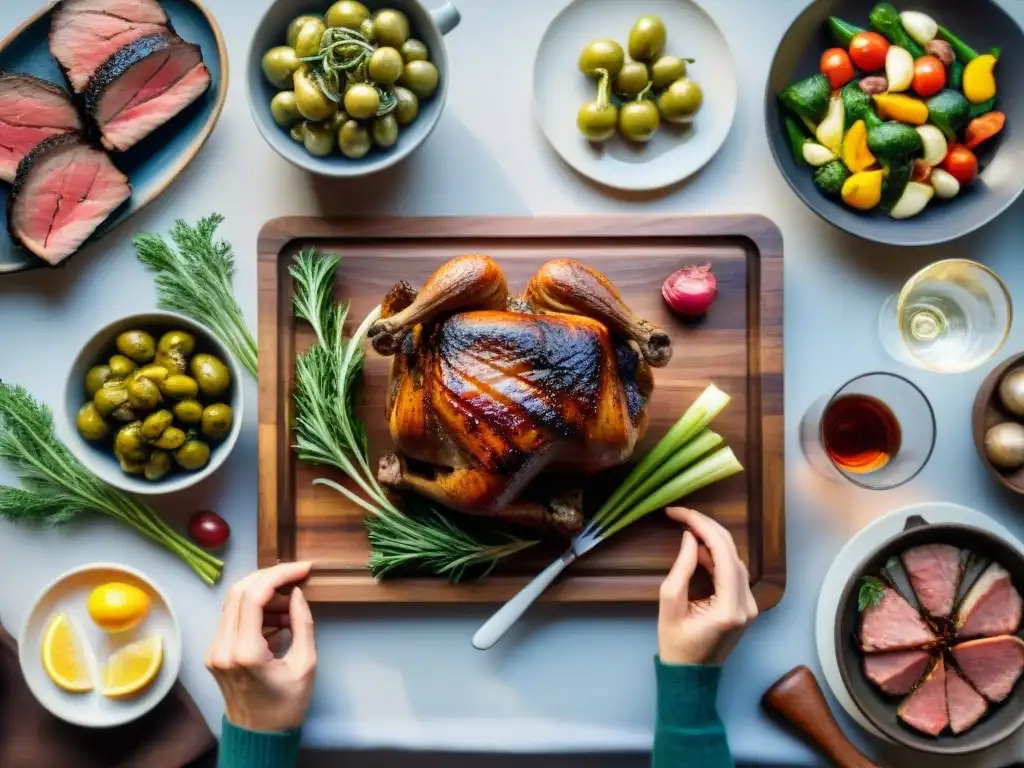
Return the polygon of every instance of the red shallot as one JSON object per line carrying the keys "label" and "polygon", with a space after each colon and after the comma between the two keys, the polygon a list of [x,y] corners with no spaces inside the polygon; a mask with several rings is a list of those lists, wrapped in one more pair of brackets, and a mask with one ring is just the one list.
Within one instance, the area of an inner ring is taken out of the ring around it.
{"label": "red shallot", "polygon": [[671,309],[678,314],[687,317],[698,317],[704,315],[716,300],[718,294],[716,277],[711,271],[711,263],[700,266],[687,266],[670,275],[665,281],[662,288],[662,295]]}

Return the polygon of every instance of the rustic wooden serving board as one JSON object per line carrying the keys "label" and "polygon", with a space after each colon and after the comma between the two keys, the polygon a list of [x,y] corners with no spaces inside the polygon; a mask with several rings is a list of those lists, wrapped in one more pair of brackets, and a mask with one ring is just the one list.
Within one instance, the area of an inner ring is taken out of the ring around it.
{"label": "rustic wooden serving board", "polygon": [[[300,559],[316,563],[305,592],[311,600],[326,602],[498,602],[513,595],[565,546],[539,547],[497,570],[485,582],[454,585],[437,578],[408,578],[374,582],[365,566],[368,548],[361,510],[335,491],[311,484],[316,477],[338,474],[299,463],[293,455],[290,416],[295,356],[314,339],[310,327],[292,316],[292,282],[287,270],[294,254],[309,246],[342,255],[335,296],[351,301],[349,333],[378,304],[393,283],[404,278],[417,288],[445,260],[468,251],[489,254],[504,268],[511,290],[519,292],[543,261],[558,257],[577,258],[607,273],[635,312],[671,333],[675,354],[669,366],[656,371],[656,389],[650,407],[650,429],[634,455],[643,456],[711,380],[734,397],[731,404],[712,426],[725,437],[747,471],[688,497],[687,504],[715,517],[733,532],[761,610],[779,602],[785,586],[783,419],[783,270],[781,234],[771,221],[755,215],[693,217],[632,215],[549,218],[425,218],[356,220],[289,217],[268,221],[259,235],[259,566]],[[605,601],[638,602],[657,600],[659,586],[679,551],[680,529],[663,515],[655,512],[573,565],[544,599],[565,602]],[[684,265],[709,262],[718,278],[719,299],[703,322],[688,325],[674,317],[660,297],[663,278]],[[392,447],[384,414],[384,399],[390,361],[367,349],[361,416],[367,427],[372,463]]]}

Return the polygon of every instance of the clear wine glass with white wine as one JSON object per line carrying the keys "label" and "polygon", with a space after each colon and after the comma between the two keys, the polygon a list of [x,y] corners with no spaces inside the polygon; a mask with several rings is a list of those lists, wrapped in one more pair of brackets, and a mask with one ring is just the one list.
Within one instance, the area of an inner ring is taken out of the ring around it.
{"label": "clear wine glass with white wine", "polygon": [[930,264],[911,277],[899,293],[889,297],[883,306],[879,318],[879,328],[884,348],[897,360],[909,365],[941,373],[958,373],[971,370],[990,360],[1006,342],[1012,323],[1012,301],[1006,285],[996,273],[979,263],[964,259],[949,259]]}

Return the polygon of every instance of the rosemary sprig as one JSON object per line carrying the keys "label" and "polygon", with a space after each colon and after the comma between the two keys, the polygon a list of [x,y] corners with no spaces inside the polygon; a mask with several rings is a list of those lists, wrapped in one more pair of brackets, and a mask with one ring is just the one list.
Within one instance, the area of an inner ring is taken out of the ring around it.
{"label": "rosemary sprig", "polygon": [[309,249],[299,254],[289,271],[295,282],[294,306],[296,316],[310,323],[318,341],[297,358],[294,403],[295,449],[301,461],[337,468],[356,484],[355,490],[323,477],[313,482],[331,487],[368,513],[366,523],[372,550],[368,567],[377,578],[408,570],[431,572],[457,582],[471,573],[483,577],[500,561],[536,544],[507,535],[497,544],[487,544],[465,532],[433,508],[415,517],[402,511],[391,500],[378,483],[370,466],[364,425],[354,412],[363,361],[363,349],[370,326],[381,316],[379,306],[365,318],[350,339],[345,338],[343,330],[349,307],[333,299],[334,277],[340,263],[339,256]]}
{"label": "rosemary sprig", "polygon": [[877,578],[869,576],[865,576],[862,580],[862,584],[859,591],[858,600],[858,611],[863,612],[869,607],[877,607],[881,602],[884,596],[885,586],[883,582]]}
{"label": "rosemary sprig", "polygon": [[215,231],[223,220],[223,215],[213,214],[201,219],[194,228],[179,219],[171,229],[170,236],[177,249],[171,248],[160,236],[140,233],[133,241],[139,261],[157,272],[156,283],[160,308],[186,315],[210,328],[231,350],[242,364],[253,376],[257,376],[257,345],[249,331],[233,291],[234,258],[231,245],[223,240],[214,240]]}

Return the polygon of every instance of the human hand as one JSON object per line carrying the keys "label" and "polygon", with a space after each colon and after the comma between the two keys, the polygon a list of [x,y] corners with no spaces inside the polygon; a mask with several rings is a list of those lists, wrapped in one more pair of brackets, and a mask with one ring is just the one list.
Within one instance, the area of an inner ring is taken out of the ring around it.
{"label": "human hand", "polygon": [[[666,509],[667,515],[689,527],[683,534],[680,553],[661,588],[658,631],[659,654],[662,661],[671,664],[697,665],[702,664],[719,665],[723,663],[747,627],[759,614],[750,588],[748,571],[738,555],[734,540],[728,531],[712,519],[693,510],[675,507]],[[713,576],[715,592],[709,599],[691,602],[689,598],[690,582],[699,563]]]}
{"label": "human hand", "polygon": [[[295,729],[303,723],[312,697],[317,660],[312,614],[301,590],[294,586],[288,595],[277,592],[279,588],[306,578],[310,574],[311,562],[281,564],[252,574],[233,585],[227,593],[215,638],[206,656],[205,664],[216,680],[224,697],[226,718],[234,725],[253,731],[274,732]],[[283,628],[289,628],[292,636],[291,646],[284,658],[276,659],[267,639]]]}

